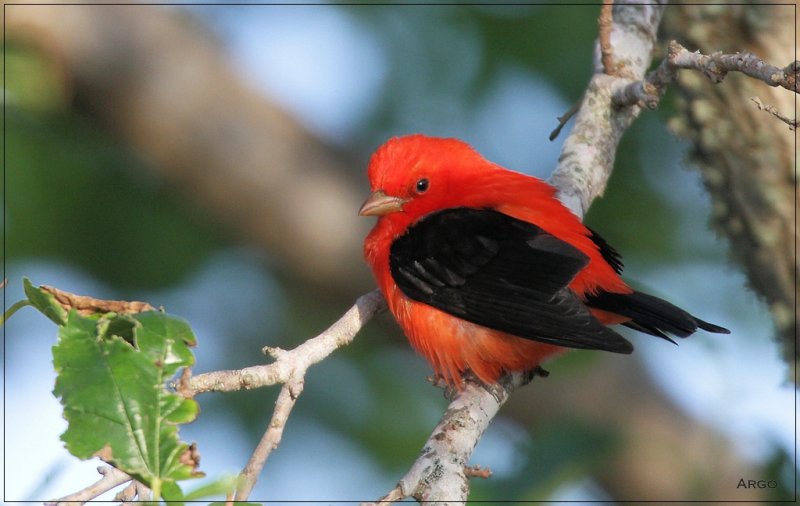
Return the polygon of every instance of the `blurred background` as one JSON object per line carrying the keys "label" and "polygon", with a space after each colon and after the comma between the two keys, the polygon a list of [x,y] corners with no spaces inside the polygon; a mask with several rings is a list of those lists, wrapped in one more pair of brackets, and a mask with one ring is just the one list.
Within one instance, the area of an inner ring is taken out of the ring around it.
{"label": "blurred background", "polygon": [[[293,347],[323,330],[374,284],[361,257],[361,242],[373,221],[355,215],[368,190],[365,169],[370,153],[390,136],[415,132],[461,137],[495,162],[545,179],[555,167],[566,129],[554,143],[546,139],[561,115],[580,99],[591,72],[598,6],[144,6],[10,5],[5,8],[4,226],[5,308],[23,297],[20,278],[99,298],[143,300],[189,320],[198,337],[196,373],[264,363],[263,345]],[[684,162],[688,146],[666,129],[676,101],[670,93],[657,111],[643,113],[623,139],[606,196],[595,202],[585,221],[623,254],[628,281],[729,329],[732,335],[698,334],[676,346],[642,335],[631,336],[637,351],[631,356],[575,351],[548,364],[551,375],[515,393],[478,446],[472,462],[492,469],[492,479],[473,479],[471,500],[770,500],[796,496],[796,391],[774,336],[770,314],[730,256],[728,241],[708,229],[711,206],[698,173]],[[278,450],[270,458],[251,500],[372,501],[386,493],[407,470],[448,403],[426,380],[429,368],[413,352],[388,314],[373,319],[353,343],[312,369]],[[52,391],[54,376],[50,356],[57,329],[43,317],[26,308],[4,327],[4,500],[51,500],[97,481],[96,462],[78,462],[65,451],[58,437],[66,426]],[[256,391],[200,395],[201,417],[181,430],[183,439],[197,442],[208,479],[239,472],[269,422],[278,387]],[[768,489],[737,488],[739,480],[771,480]],[[201,484],[184,481],[184,491]]]}

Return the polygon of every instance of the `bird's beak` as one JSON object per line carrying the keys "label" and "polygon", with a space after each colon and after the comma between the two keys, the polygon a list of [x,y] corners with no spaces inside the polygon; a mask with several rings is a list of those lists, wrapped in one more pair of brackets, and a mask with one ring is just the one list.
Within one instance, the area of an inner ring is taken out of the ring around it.
{"label": "bird's beak", "polygon": [[370,195],[362,205],[358,213],[361,216],[381,216],[402,210],[402,206],[406,201],[400,198],[387,195],[381,190],[377,190]]}

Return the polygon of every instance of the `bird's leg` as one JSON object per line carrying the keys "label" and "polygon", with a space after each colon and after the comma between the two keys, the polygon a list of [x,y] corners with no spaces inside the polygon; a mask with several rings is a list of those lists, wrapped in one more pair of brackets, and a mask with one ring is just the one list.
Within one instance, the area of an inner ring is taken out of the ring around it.
{"label": "bird's leg", "polygon": [[499,404],[507,394],[507,388],[503,383],[503,379],[502,377],[498,383],[489,384],[485,383],[478,378],[471,370],[468,369],[462,373],[462,379],[465,383],[468,382],[472,383],[481,387],[490,394]]}
{"label": "bird's leg", "polygon": [[509,373],[501,377],[497,384],[483,386],[499,403],[503,396],[507,395],[515,389],[528,384],[537,376],[544,378],[549,376],[549,372],[541,367],[537,366],[534,368],[516,373]]}
{"label": "bird's leg", "polygon": [[426,380],[430,382],[434,387],[441,388],[444,396],[448,401],[452,401],[458,393],[460,389],[449,384],[442,375],[436,374],[431,376],[427,376]]}
{"label": "bird's leg", "polygon": [[535,368],[527,372],[531,375],[530,378],[526,381],[528,382],[532,381],[534,377],[539,376],[543,378],[547,378],[550,374],[551,373],[540,366],[536,366]]}
{"label": "bird's leg", "polygon": [[462,385],[452,385],[441,375],[428,376],[426,379],[433,385],[443,389],[443,395],[448,401],[452,401],[463,388],[463,383],[469,382],[481,387],[493,396],[497,402],[502,402],[503,398],[511,391],[521,386],[528,385],[536,376],[543,377],[547,377],[551,373],[539,366],[537,366],[529,370],[516,373],[516,378],[514,373],[509,373],[501,377],[497,383],[487,384],[482,381],[469,369],[463,371],[461,375]]}

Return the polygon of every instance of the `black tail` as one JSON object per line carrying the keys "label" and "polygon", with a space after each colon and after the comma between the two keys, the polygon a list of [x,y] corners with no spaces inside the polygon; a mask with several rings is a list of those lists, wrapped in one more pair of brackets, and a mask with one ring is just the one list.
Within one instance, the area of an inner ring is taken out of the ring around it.
{"label": "black tail", "polygon": [[704,321],[668,302],[659,298],[640,292],[634,292],[626,294],[603,292],[588,297],[586,301],[588,306],[631,318],[631,320],[622,324],[636,330],[674,342],[667,334],[671,334],[683,338],[689,336],[699,329],[715,333],[731,333],[728,329]]}

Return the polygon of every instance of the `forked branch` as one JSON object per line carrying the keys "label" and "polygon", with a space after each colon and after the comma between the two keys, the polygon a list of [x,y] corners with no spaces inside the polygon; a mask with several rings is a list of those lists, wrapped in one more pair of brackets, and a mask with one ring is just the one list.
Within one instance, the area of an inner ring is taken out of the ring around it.
{"label": "forked branch", "polygon": [[793,62],[783,68],[779,68],[765,62],[752,53],[743,52],[732,54],[724,54],[719,51],[706,56],[698,51],[691,52],[674,40],[669,43],[667,55],[655,70],[649,73],[641,80],[618,85],[613,92],[613,101],[615,105],[621,107],[633,105],[655,109],[668,84],[674,81],[678,70],[685,69],[700,71],[714,83],[720,83],[731,72],[739,72],[764,82],[770,86],[783,88],[798,93],[798,74],[800,74],[800,61]]}

